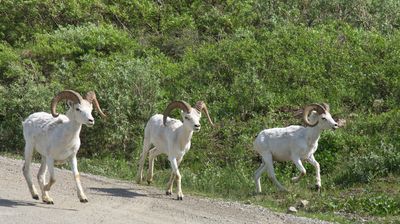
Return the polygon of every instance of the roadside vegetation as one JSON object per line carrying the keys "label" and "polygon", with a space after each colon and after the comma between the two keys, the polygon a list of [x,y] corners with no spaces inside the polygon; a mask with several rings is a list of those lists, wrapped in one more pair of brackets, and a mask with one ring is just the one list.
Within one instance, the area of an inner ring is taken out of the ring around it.
{"label": "roadside vegetation", "polygon": [[[150,116],[162,112],[171,100],[184,100],[192,104],[198,100],[205,100],[216,127],[211,129],[204,119],[202,131],[194,134],[191,151],[186,155],[181,165],[183,192],[259,204],[282,212],[304,198],[311,203],[298,214],[345,223],[362,222],[396,223],[400,220],[400,2],[395,0],[331,0],[262,1],[258,0],[236,1],[105,1],[101,0],[71,1],[55,4],[49,0],[16,1],[6,0],[0,3],[0,153],[8,155],[22,155],[24,146],[21,121],[35,111],[49,111],[51,98],[60,90],[73,89],[82,93],[95,90],[101,106],[108,115],[107,119],[96,119],[96,125],[91,129],[84,127],[81,134],[82,145],[78,155],[81,171],[134,181],[142,143],[143,129]],[[307,164],[307,177],[295,185],[288,180],[298,172],[292,163],[275,164],[277,177],[291,192],[286,194],[277,192],[265,174],[262,180],[264,194],[256,195],[253,174],[261,159],[252,151],[252,142],[259,131],[268,127],[279,127],[302,122],[293,114],[305,105],[316,102],[329,102],[333,117],[346,119],[348,125],[334,132],[323,132],[315,157],[321,166],[322,190],[320,194],[313,191],[315,180],[313,167]],[[155,179],[157,186],[165,187],[170,170],[167,158],[160,156],[156,162]]]}

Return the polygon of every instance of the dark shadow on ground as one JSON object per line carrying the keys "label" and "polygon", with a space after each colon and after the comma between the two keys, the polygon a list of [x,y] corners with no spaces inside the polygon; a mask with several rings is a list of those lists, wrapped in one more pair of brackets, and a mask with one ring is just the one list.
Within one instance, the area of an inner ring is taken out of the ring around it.
{"label": "dark shadow on ground", "polygon": [[29,202],[21,201],[12,200],[4,199],[0,198],[0,207],[10,207],[12,208],[22,206],[35,206],[38,204]]}
{"label": "dark shadow on ground", "polygon": [[91,190],[96,191],[101,193],[96,193],[100,195],[114,196],[119,197],[123,197],[130,198],[147,196],[147,195],[135,192],[135,189],[129,188],[88,188]]}
{"label": "dark shadow on ground", "polygon": [[64,208],[56,207],[56,205],[48,205],[44,203],[38,201],[36,202],[29,202],[16,200],[12,200],[4,199],[0,198],[0,208],[3,207],[16,208],[26,206],[34,207],[38,208],[53,209],[57,210],[74,211],[79,211],[76,209],[68,208]]}

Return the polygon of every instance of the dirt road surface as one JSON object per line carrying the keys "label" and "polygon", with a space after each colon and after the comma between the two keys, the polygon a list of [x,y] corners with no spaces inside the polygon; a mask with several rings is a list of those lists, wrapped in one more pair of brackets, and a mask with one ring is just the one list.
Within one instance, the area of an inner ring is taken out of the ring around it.
{"label": "dirt road surface", "polygon": [[[56,182],[49,194],[54,199],[55,205],[48,205],[36,200],[32,199],[22,173],[22,167],[23,161],[0,157],[0,224],[17,224],[78,223],[91,224],[110,223],[114,224],[125,223],[186,223],[190,224],[203,223],[211,224],[216,223],[295,223],[327,223],[321,221],[298,217],[292,215],[275,213],[258,206],[229,202],[186,195],[183,201],[176,201],[175,197],[165,195],[164,191],[152,187],[86,174],[82,174],[81,182],[90,202],[81,204],[76,194],[74,179],[72,173],[67,170],[56,169]],[[36,177],[38,169],[38,164],[33,164],[32,169],[35,186],[39,190]]]}

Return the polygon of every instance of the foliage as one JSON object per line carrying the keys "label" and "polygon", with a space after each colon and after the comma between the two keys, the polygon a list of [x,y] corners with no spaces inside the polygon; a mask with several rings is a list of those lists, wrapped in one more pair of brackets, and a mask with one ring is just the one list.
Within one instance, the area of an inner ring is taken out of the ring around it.
{"label": "foliage", "polygon": [[[119,178],[132,179],[141,149],[144,125],[150,116],[163,111],[168,102],[175,99],[181,99],[193,104],[198,100],[204,100],[216,125],[213,129],[204,122],[202,130],[193,136],[192,149],[182,162],[183,186],[195,193],[253,202],[282,209],[299,199],[306,198],[314,203],[305,213],[334,212],[354,213],[361,216],[399,216],[399,186],[389,181],[399,180],[400,164],[399,144],[400,66],[400,3],[394,0],[362,0],[274,1],[247,0],[243,1],[132,1],[120,0],[114,1],[92,0],[66,2],[5,0],[0,5],[0,152],[22,154],[24,146],[21,123],[29,114],[38,111],[48,111],[51,98],[60,90],[73,89],[83,94],[93,89],[108,117],[101,120],[95,112],[96,124],[92,129],[84,127],[81,134],[80,165],[83,170]],[[265,195],[254,196],[253,172],[259,166],[260,158],[251,150],[254,137],[263,129],[302,123],[293,114],[304,105],[313,102],[329,102],[335,118],[346,118],[347,126],[334,132],[324,131],[315,157],[320,162],[324,192],[318,197],[308,187],[314,184],[313,167],[306,163],[309,175],[299,184],[293,185],[288,180],[299,171],[288,163],[275,163],[277,177],[293,192],[288,195],[279,194],[263,176],[263,188],[267,189]],[[169,174],[169,165],[164,156],[156,162],[156,185],[164,185]]]}

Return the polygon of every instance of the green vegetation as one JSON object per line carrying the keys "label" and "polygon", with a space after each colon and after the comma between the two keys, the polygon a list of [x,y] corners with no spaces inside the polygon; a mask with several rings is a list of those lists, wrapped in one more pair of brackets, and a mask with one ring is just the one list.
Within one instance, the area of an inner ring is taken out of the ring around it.
{"label": "green vegetation", "polygon": [[[71,88],[82,93],[95,90],[101,106],[109,116],[105,121],[98,117],[94,128],[83,128],[79,163],[82,171],[130,180],[136,175],[137,160],[141,150],[144,125],[152,114],[161,113],[170,100],[181,99],[193,104],[198,100],[205,100],[216,125],[211,129],[204,120],[203,130],[194,135],[191,151],[186,155],[181,165],[184,192],[247,201],[283,211],[301,199],[310,200],[310,206],[301,211],[301,215],[345,222],[359,222],[363,219],[372,222],[400,222],[400,121],[400,2],[396,0],[322,0],[266,1],[256,0],[234,1],[134,1],[74,0],[56,4],[48,0],[15,1],[5,0],[0,3],[0,153],[22,155],[23,144],[21,121],[35,111],[49,111],[50,100],[59,90]],[[327,131],[322,135],[316,157],[320,163],[323,189],[320,195],[310,189],[314,184],[314,168],[307,163],[308,176],[296,185],[288,180],[298,172],[292,163],[276,164],[277,177],[291,191],[287,195],[277,192],[265,175],[262,181],[265,194],[254,195],[253,173],[261,160],[251,149],[254,136],[264,128],[300,124],[293,112],[311,102],[329,102],[334,117],[347,119],[347,126],[335,132]],[[161,156],[156,163],[155,184],[164,188],[169,174],[169,165],[165,157]]]}

